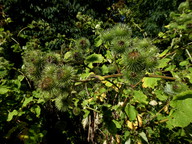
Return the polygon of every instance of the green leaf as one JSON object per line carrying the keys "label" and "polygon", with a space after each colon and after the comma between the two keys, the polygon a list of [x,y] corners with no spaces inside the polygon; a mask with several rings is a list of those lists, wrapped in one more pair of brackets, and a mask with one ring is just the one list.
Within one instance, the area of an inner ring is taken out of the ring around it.
{"label": "green leaf", "polygon": [[144,142],[145,140],[148,144],[149,143],[146,135],[144,132],[142,132],[138,134],[143,138]]}
{"label": "green leaf", "polygon": [[9,90],[7,87],[0,86],[0,94],[6,94]]}
{"label": "green leaf", "polygon": [[159,61],[159,66],[158,64],[157,68],[163,68],[167,66],[169,61],[172,60],[168,58],[164,58]]}
{"label": "green leaf", "polygon": [[97,37],[95,40],[94,46],[95,45],[97,47],[99,47],[102,43],[103,42],[101,38],[100,40],[100,37]]}
{"label": "green leaf", "polygon": [[168,96],[163,93],[163,91],[157,90],[155,92],[156,97],[161,101],[163,101],[167,100]]}
{"label": "green leaf", "polygon": [[133,106],[129,104],[127,104],[125,108],[125,111],[128,116],[130,121],[131,121],[135,120],[138,112],[137,111],[134,106]]}
{"label": "green leaf", "polygon": [[26,97],[23,103],[22,107],[26,107],[28,103],[31,103],[29,102],[33,101],[33,97],[29,97],[29,98]]}
{"label": "green leaf", "polygon": [[121,129],[119,128],[121,128],[121,124],[117,121],[116,120],[112,120],[115,124],[117,128]]}
{"label": "green leaf", "polygon": [[175,93],[173,89],[173,85],[168,83],[166,83],[166,85],[164,89],[164,92],[169,95],[175,95]]}
{"label": "green leaf", "polygon": [[33,107],[29,110],[33,113],[36,114],[36,117],[39,117],[41,113],[41,109],[40,106],[37,105]]}
{"label": "green leaf", "polygon": [[191,63],[188,62],[190,61],[185,60],[187,61],[183,61],[178,64],[181,66],[185,66]]}
{"label": "green leaf", "polygon": [[105,84],[107,87],[112,87],[113,85],[113,84],[107,81]]}
{"label": "green leaf", "polygon": [[107,128],[110,133],[112,134],[116,134],[117,132],[117,128],[114,122],[113,121],[109,121],[107,124]]}
{"label": "green leaf", "polygon": [[142,91],[134,91],[133,94],[134,92],[134,96],[133,100],[136,102],[143,103],[144,104],[148,104],[147,97],[145,94],[144,95]]}
{"label": "green leaf", "polygon": [[169,121],[167,123],[167,127],[171,129],[175,127],[185,127],[189,125],[192,121],[192,90],[187,90],[189,91],[182,92],[176,96],[175,96],[173,100],[171,101],[170,106],[173,107],[172,111],[170,113],[169,118],[168,116]]}
{"label": "green leaf", "polygon": [[88,56],[85,61],[87,63],[102,63],[104,59],[104,57],[100,54],[93,54],[89,56]]}
{"label": "green leaf", "polygon": [[167,49],[163,51],[159,56],[159,57],[163,57],[164,56],[168,53],[169,49]]}
{"label": "green leaf", "polygon": [[11,121],[13,117],[14,116],[18,115],[18,111],[16,110],[11,111],[13,112],[9,112],[8,116],[7,121]]}
{"label": "green leaf", "polygon": [[127,144],[131,144],[131,139],[130,138],[124,143]]}
{"label": "green leaf", "polygon": [[187,77],[189,81],[192,85],[192,68],[189,68],[188,70],[189,72],[185,75],[186,79]]}
{"label": "green leaf", "polygon": [[142,80],[143,84],[141,85],[145,88],[154,88],[152,89],[156,88],[154,87],[158,85],[158,81],[162,79],[160,78],[154,78],[148,77],[144,77]]}
{"label": "green leaf", "polygon": [[65,53],[64,58],[65,60],[69,59],[72,55],[72,52],[69,51]]}
{"label": "green leaf", "polygon": [[101,68],[103,76],[104,75],[109,73],[109,68],[105,65],[104,64]]}

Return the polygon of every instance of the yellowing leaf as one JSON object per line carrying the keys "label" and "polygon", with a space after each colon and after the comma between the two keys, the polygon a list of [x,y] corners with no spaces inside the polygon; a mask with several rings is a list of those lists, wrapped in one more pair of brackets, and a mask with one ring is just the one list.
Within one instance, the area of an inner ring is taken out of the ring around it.
{"label": "yellowing leaf", "polygon": [[144,77],[142,80],[143,84],[142,85],[143,88],[153,88],[154,90],[154,87],[158,85],[158,81],[162,79],[160,78],[156,78]]}
{"label": "yellowing leaf", "polygon": [[134,123],[128,120],[126,122],[128,128],[130,128],[132,130],[136,129],[134,125],[132,124]]}
{"label": "yellowing leaf", "polygon": [[137,119],[139,126],[140,127],[141,127],[143,123],[142,124],[142,119],[140,115],[137,115]]}

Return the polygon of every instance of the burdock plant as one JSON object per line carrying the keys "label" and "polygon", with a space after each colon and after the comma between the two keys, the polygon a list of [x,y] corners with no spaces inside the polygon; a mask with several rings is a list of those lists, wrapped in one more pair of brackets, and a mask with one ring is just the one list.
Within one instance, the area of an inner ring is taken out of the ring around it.
{"label": "burdock plant", "polygon": [[127,25],[126,24],[118,23],[118,24],[114,26],[111,30],[111,34],[112,32],[114,36],[122,36],[131,37],[132,33],[132,32],[131,28]]}
{"label": "burdock plant", "polygon": [[157,59],[158,49],[153,45],[149,39],[139,39],[137,38],[133,40],[132,43],[131,47],[129,47],[123,55],[122,58],[122,63],[125,67],[124,73],[126,78],[133,82],[135,82],[136,79],[140,77],[140,78],[144,77],[146,71],[148,71],[152,72],[155,67],[156,67],[157,63]]}
{"label": "burdock plant", "polygon": [[129,81],[134,83],[135,82],[145,76],[146,71],[148,71],[152,72],[155,67],[157,64],[157,58],[158,50],[152,43],[150,39],[146,38],[141,39],[137,38],[132,38],[132,32],[130,28],[130,27],[125,24],[119,23],[113,27],[106,30],[102,33],[101,34],[101,39],[102,39],[104,43],[108,44],[111,51],[114,55],[114,62],[116,65],[117,71],[120,72],[118,64],[118,57],[120,60],[120,65],[124,68],[122,72],[123,72],[123,74]]}
{"label": "burdock plant", "polygon": [[70,101],[68,97],[69,95],[69,93],[65,92],[62,93],[62,94],[56,97],[55,101],[55,105],[57,108],[59,110],[64,112],[67,111]]}
{"label": "burdock plant", "polygon": [[90,48],[90,42],[87,38],[83,37],[77,40],[76,41],[76,46],[79,50],[80,49],[84,50]]}
{"label": "burdock plant", "polygon": [[53,76],[56,82],[57,87],[62,87],[60,88],[68,86],[69,83],[70,85],[70,81],[74,76],[74,70],[71,66],[67,65],[62,65],[64,66],[60,66],[56,68]]}
{"label": "burdock plant", "polygon": [[120,54],[124,53],[127,48],[129,47],[131,42],[130,41],[128,38],[129,37],[124,37],[119,36],[115,37],[113,40],[112,38],[111,45],[111,50],[115,52],[116,54]]}

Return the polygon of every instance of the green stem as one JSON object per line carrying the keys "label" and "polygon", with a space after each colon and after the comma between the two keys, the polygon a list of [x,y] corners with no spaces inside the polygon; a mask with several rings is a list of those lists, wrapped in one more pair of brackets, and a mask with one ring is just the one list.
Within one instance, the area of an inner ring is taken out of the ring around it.
{"label": "green stem", "polygon": [[189,57],[191,62],[192,62],[192,57],[188,50],[189,49],[185,49]]}
{"label": "green stem", "polygon": [[85,107],[85,108],[96,112],[99,113],[99,111],[94,109],[90,107]]}
{"label": "green stem", "polygon": [[[152,74],[148,74],[144,77],[158,78],[166,79],[171,80],[176,80],[176,78],[172,77],[157,75]],[[108,78],[111,78],[120,77],[124,74],[119,73],[117,74],[113,74],[111,75],[101,76],[105,79],[101,79],[104,80]],[[100,80],[97,76],[96,74],[94,77],[94,79],[79,80],[79,82],[85,82],[89,81]]]}

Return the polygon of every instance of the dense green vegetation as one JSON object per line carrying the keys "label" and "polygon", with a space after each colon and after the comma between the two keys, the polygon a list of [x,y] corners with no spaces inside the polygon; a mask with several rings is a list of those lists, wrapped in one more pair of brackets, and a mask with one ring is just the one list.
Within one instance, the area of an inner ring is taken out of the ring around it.
{"label": "dense green vegetation", "polygon": [[192,109],[192,55],[192,1],[168,0],[121,0],[115,1],[103,0],[44,0],[40,1],[28,0],[0,0],[0,7],[0,131],[0,143],[4,144],[8,143],[29,144],[40,143],[47,144],[62,143],[125,144],[143,144],[148,143],[152,144],[171,143],[192,143]]}

